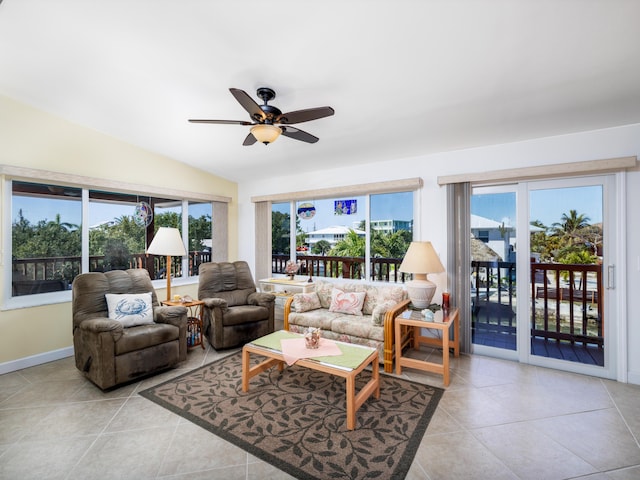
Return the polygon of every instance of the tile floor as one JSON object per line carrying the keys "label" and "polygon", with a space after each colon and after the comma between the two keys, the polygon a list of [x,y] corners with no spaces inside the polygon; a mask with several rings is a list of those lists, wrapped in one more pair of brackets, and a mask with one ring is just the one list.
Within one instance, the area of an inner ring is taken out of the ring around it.
{"label": "tile floor", "polygon": [[[407,479],[520,479],[543,480],[578,478],[593,480],[640,479],[640,387],[478,356],[464,355],[453,361],[451,382],[425,435]],[[80,375],[70,358],[0,376],[0,480],[70,479],[285,479],[291,477],[185,420],[139,396],[139,391],[227,354],[208,349],[193,348],[181,367],[104,394]],[[403,376],[442,387],[441,376],[403,369]],[[425,350],[413,354],[423,356],[432,354]]]}

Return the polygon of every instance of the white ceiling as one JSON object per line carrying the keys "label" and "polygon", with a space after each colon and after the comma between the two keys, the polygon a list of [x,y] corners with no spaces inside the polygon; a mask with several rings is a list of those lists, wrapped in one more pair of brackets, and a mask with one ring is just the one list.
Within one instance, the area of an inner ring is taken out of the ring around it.
{"label": "white ceiling", "polygon": [[[313,1],[287,0],[55,0],[4,0],[0,5],[0,93],[136,145],[235,181],[252,176],[280,175],[292,169],[307,171],[349,163],[364,163],[640,122],[640,0],[335,0]],[[260,85],[275,89],[278,97],[271,103],[284,111],[330,105],[336,115],[296,126],[321,138],[313,145],[282,137],[270,145],[242,146],[248,126],[190,124],[188,118],[250,120],[228,90],[229,86],[244,89],[252,98]]]}

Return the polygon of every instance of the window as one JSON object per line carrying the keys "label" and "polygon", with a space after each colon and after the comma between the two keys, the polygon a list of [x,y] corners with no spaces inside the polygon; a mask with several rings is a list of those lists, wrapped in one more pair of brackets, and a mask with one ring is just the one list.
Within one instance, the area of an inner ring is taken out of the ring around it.
{"label": "window", "polygon": [[[69,290],[73,279],[83,271],[103,271],[132,268],[147,268],[152,279],[165,278],[166,257],[147,255],[145,252],[159,226],[177,227],[188,242],[188,257],[174,259],[172,267],[174,277],[189,277],[197,275],[197,269],[202,261],[211,261],[213,245],[212,202],[188,201],[182,199],[135,195],[110,191],[92,190],[59,185],[11,181],[12,255],[12,297]],[[83,251],[83,231],[86,238],[87,251]],[[82,226],[83,212],[88,225]]]}
{"label": "window", "polygon": [[81,270],[81,224],[82,214],[81,189],[51,185],[22,182],[13,182],[12,189],[12,296],[18,296],[66,290],[70,289],[72,280]]}
{"label": "window", "polygon": [[[398,268],[413,237],[413,191],[389,193],[354,195],[316,199],[304,199],[291,202],[272,204],[272,273],[284,273],[284,264],[291,258],[300,264],[299,275],[381,281],[400,282],[404,279]],[[295,222],[289,221],[292,205],[296,214]],[[291,238],[295,238],[295,253],[290,252]]]}
{"label": "window", "polygon": [[395,282],[402,281],[402,274],[397,270],[413,238],[413,192],[400,192],[370,195],[370,221],[371,235],[370,244],[371,272],[374,279]]}

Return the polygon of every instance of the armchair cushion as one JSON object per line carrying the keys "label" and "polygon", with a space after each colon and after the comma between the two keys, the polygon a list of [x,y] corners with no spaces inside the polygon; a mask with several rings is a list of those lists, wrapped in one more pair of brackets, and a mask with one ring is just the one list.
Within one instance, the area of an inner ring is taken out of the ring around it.
{"label": "armchair cushion", "polygon": [[108,308],[108,314],[109,318],[120,322],[124,327],[128,327],[154,323],[152,308],[152,296],[150,292],[143,294],[105,294]]}

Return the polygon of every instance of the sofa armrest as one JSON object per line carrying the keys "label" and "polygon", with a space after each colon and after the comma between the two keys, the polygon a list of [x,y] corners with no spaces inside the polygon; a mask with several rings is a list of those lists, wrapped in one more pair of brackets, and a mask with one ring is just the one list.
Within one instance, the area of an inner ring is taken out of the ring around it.
{"label": "sofa armrest", "polygon": [[263,306],[269,308],[275,301],[275,295],[269,293],[257,292],[252,292],[247,298],[247,302],[252,305]]}
{"label": "sofa armrest", "polygon": [[395,346],[395,341],[394,337],[395,333],[395,318],[407,309],[410,303],[409,298],[395,305],[393,308],[389,309],[385,315],[383,324],[384,328],[384,371],[391,374],[393,371],[393,358]]}
{"label": "sofa armrest", "polygon": [[289,330],[289,325],[288,318],[291,311],[293,301],[294,297],[293,296],[289,296],[286,301],[284,305],[284,319],[283,326],[284,330]]}

